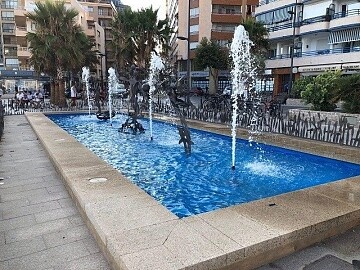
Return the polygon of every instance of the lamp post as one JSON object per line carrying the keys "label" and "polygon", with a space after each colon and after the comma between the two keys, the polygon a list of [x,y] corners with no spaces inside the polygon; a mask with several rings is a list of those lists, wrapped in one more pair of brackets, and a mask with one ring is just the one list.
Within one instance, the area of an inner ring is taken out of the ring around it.
{"label": "lamp post", "polygon": [[[288,87],[287,92],[288,96],[289,95],[293,85],[293,78],[294,60],[295,44],[295,40],[296,14],[296,4],[293,9],[293,10],[287,12],[292,16],[292,25],[293,29],[292,38],[292,43],[290,53],[290,75]],[[296,3],[297,5],[297,2]]]}
{"label": "lamp post", "polygon": [[187,90],[186,101],[188,102],[190,101],[190,97],[189,97],[191,89],[191,70],[190,51],[191,53],[190,44],[190,0],[188,2],[188,12],[187,33],[187,37],[178,36],[177,38],[180,40],[186,40],[187,42]]}
{"label": "lamp post", "polygon": [[101,75],[100,73],[101,83],[101,87],[102,89],[104,85],[103,70],[103,57],[105,57],[105,72],[106,70],[106,53],[104,54],[100,52],[97,52],[97,53],[100,57],[100,69]]}

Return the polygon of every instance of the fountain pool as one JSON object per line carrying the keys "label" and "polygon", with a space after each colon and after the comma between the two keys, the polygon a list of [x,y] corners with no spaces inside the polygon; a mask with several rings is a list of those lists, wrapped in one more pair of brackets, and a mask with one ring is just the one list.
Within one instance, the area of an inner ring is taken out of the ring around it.
{"label": "fountain pool", "polygon": [[[236,170],[231,170],[231,148],[232,142],[230,137],[196,130],[192,130],[193,150],[190,156],[186,155],[178,141],[178,135],[176,127],[170,124],[156,121],[153,124],[153,142],[146,133],[135,136],[130,134],[119,133],[117,129],[124,121],[127,116],[118,114],[113,120],[113,125],[109,126],[106,122],[100,121],[94,116],[74,114],[75,115],[48,115],[48,117],[107,162],[117,169],[179,217],[185,217],[233,205],[247,202],[354,176],[360,175],[360,165],[335,160],[267,145],[250,145],[247,141],[238,139],[236,150],[237,161]],[[149,129],[149,122],[145,119],[140,120],[145,129]]]}

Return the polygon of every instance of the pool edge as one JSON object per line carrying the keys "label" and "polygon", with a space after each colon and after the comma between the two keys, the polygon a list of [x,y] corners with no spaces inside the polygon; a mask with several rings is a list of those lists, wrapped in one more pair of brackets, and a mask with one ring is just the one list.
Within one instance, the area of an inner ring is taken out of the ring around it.
{"label": "pool edge", "polygon": [[[133,185],[118,172],[103,162],[73,138],[54,124],[41,113],[26,113],[26,117],[60,175],[96,240],[114,269],[140,269],[148,265],[162,269],[198,268],[202,269],[211,268],[238,269],[250,269],[272,261],[331,236],[341,233],[360,223],[360,202],[351,203],[342,198],[333,198],[333,194],[317,188],[313,188],[265,199],[242,205],[234,206],[187,218],[179,219],[167,210],[139,188]],[[289,149],[293,149],[294,141],[303,146],[302,151],[314,153],[325,152],[329,144],[301,140],[300,144],[291,137],[271,135],[270,140],[282,147],[285,139],[290,141]],[[309,219],[301,216],[302,207],[296,205],[302,200],[301,194],[308,200],[315,202],[318,197],[321,204],[314,206],[317,216]],[[279,217],[290,210],[304,222],[291,224],[287,227],[285,223],[274,225]],[[350,148],[350,155],[334,144],[335,150],[328,152],[328,158],[337,153],[345,160],[356,163],[360,162]],[[88,183],[89,177],[96,176],[99,168],[103,170],[99,176],[105,175],[110,181],[98,185],[99,189]],[[126,236],[139,241],[144,238],[138,246],[124,247],[126,241],[120,237]],[[117,224],[116,219],[131,215],[128,224]],[[203,123],[202,129],[217,129],[215,124]],[[224,126],[217,126],[218,133],[228,133]],[[349,180],[355,186],[360,181],[360,176]],[[201,123],[191,121],[190,126],[199,128]],[[273,218],[263,219],[266,215],[273,215]],[[73,148],[70,149],[64,144],[64,140]],[[82,154],[83,162],[76,156]],[[325,186],[340,185],[336,182]],[[136,220],[136,212],[142,217]],[[131,201],[135,206],[126,206]],[[138,260],[147,256],[148,260]],[[70,163],[73,158],[76,164]],[[116,193],[122,194],[119,199]],[[123,213],[118,213],[120,208]],[[326,212],[325,216],[320,212]]]}

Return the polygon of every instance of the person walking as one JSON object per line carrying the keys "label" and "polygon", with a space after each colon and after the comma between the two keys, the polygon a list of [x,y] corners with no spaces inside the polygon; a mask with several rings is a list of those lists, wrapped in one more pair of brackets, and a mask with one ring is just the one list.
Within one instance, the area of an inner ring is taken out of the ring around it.
{"label": "person walking", "polygon": [[71,94],[71,105],[72,107],[76,106],[77,92],[76,87],[74,82],[71,87],[70,96]]}

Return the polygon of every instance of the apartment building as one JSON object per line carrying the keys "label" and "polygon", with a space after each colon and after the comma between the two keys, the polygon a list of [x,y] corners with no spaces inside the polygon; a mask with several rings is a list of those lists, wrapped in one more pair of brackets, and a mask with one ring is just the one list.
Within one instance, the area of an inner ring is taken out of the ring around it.
{"label": "apartment building", "polygon": [[[203,37],[217,42],[223,46],[227,46],[231,41],[233,37],[235,29],[244,18],[255,15],[255,9],[258,4],[258,0],[211,0],[207,1],[195,0],[167,0],[167,15],[170,21],[170,25],[174,28],[175,32],[171,38],[172,52],[171,57],[173,61],[178,63],[178,77],[186,76],[187,64],[187,59],[193,60],[195,55],[195,49],[200,43]],[[208,71],[196,71],[191,64],[191,83],[192,87],[200,86],[205,88],[208,84]],[[220,71],[219,88],[222,89],[227,85],[230,76],[228,71]]]}
{"label": "apartment building", "polygon": [[[0,20],[1,26],[0,32],[1,36],[0,57],[0,78],[6,86],[6,88],[14,88],[14,84],[26,87],[34,88],[34,79],[46,79],[32,71],[28,60],[31,54],[28,47],[28,43],[26,37],[27,32],[36,30],[34,23],[30,21],[26,18],[25,13],[34,11],[35,5],[35,0],[2,0],[1,9],[1,16]],[[111,32],[110,23],[116,11],[126,7],[121,1],[101,0],[80,1],[74,0],[66,0],[65,3],[78,11],[77,23],[81,25],[88,37],[94,42],[95,46],[94,50],[97,50],[100,63],[94,72],[97,77],[106,80],[107,72],[107,68],[113,65],[114,60],[111,53],[110,44],[112,37]]]}
{"label": "apartment building", "polygon": [[359,1],[344,0],[287,0],[271,1],[267,0],[261,2],[259,7],[256,10],[256,19],[265,23],[270,32],[270,37],[271,48],[269,59],[266,63],[268,73],[272,75],[274,79],[274,93],[288,92],[293,80],[303,76],[315,76],[327,70],[342,70],[343,74],[360,73],[360,5]]}

